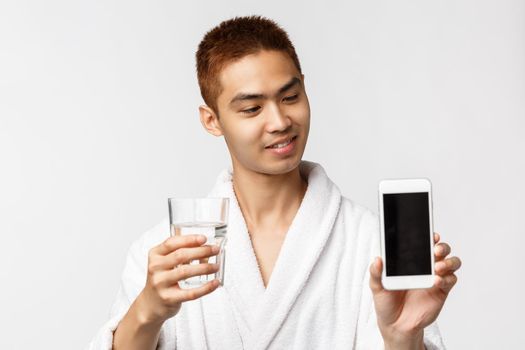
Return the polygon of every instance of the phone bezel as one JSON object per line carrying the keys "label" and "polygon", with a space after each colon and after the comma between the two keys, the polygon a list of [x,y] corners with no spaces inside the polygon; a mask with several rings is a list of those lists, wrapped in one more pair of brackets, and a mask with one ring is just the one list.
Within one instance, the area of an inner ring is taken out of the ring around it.
{"label": "phone bezel", "polygon": [[[388,290],[398,290],[432,288],[435,279],[434,262],[433,214],[432,187],[431,181],[427,178],[404,178],[402,179],[384,179],[379,182],[378,190],[379,196],[379,201],[381,248],[382,259],[384,263],[382,274],[382,283],[384,288]],[[385,242],[384,223],[383,200],[383,194],[402,193],[413,193],[415,192],[428,192],[429,207],[430,239],[431,265],[431,274],[425,275],[393,276],[386,276],[386,259]]]}

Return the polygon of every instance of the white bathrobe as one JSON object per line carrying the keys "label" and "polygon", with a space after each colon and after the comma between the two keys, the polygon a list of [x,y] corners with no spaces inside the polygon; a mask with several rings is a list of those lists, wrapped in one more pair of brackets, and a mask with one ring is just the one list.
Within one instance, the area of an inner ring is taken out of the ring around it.
{"label": "white bathrobe", "polygon": [[[183,303],[178,314],[165,322],[161,330],[158,349],[198,350],[211,349],[237,350],[282,349],[383,349],[384,345],[377,324],[372,295],[369,286],[369,267],[374,257],[380,255],[378,216],[374,212],[344,197],[319,164],[303,161],[299,170],[309,179],[305,196],[285,238],[267,287],[264,286],[247,228],[233,190],[231,168],[222,172],[209,196],[230,198],[228,237],[224,286],[199,299]],[[111,349],[113,332],[131,304],[145,286],[148,250],[169,237],[169,223],[167,218],[144,234],[130,248],[117,297],[111,311],[110,319],[101,329],[87,349]],[[424,343],[428,349],[445,349],[435,321],[424,330]]]}

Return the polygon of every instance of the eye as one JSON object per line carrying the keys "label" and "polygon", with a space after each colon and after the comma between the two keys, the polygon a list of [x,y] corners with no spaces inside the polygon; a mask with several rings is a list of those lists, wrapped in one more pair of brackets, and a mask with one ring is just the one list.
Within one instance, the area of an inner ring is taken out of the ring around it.
{"label": "eye", "polygon": [[298,98],[298,94],[294,94],[296,95],[285,97],[284,100],[287,101],[294,101]]}
{"label": "eye", "polygon": [[240,111],[242,112],[240,113],[249,114],[254,113],[261,107],[257,106],[255,107]]}

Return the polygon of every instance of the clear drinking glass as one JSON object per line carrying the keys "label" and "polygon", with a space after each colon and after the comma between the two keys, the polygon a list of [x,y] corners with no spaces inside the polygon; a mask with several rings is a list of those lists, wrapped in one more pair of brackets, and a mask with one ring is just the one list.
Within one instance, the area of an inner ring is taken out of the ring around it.
{"label": "clear drinking glass", "polygon": [[218,254],[211,257],[188,262],[189,264],[210,263],[219,263],[219,270],[212,274],[195,276],[179,281],[179,286],[185,289],[198,287],[215,278],[219,280],[221,287],[224,282],[224,274],[227,232],[227,225],[229,205],[229,198],[168,198],[170,223],[170,235],[202,234],[207,237],[206,245],[217,245],[221,248]]}

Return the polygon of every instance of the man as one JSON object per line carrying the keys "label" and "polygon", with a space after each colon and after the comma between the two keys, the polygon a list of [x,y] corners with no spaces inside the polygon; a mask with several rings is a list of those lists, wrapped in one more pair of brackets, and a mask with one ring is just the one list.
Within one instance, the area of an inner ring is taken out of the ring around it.
{"label": "man", "polygon": [[165,221],[144,234],[130,249],[120,291],[112,311],[112,317],[91,344],[91,348],[118,349],[226,349],[405,349],[444,348],[435,320],[456,280],[455,272],[461,263],[458,257],[448,257],[451,248],[435,234],[436,285],[427,290],[387,291],[381,285],[381,258],[372,261],[379,253],[379,230],[377,216],[369,210],[342,196],[319,164],[301,161],[309,133],[310,110],[299,60],[286,33],[272,21],[258,16],[231,18],[205,34],[196,55],[199,84],[205,104],[199,107],[201,124],[212,135],[224,137],[232,160],[232,168],[221,173],[209,196],[230,197],[229,244],[224,287],[219,289],[217,280],[191,290],[180,289],[177,282],[187,277],[213,273],[218,266],[205,263],[181,267],[180,262],[217,255],[217,250],[203,245],[204,241],[199,235],[167,237],[168,225]]}

